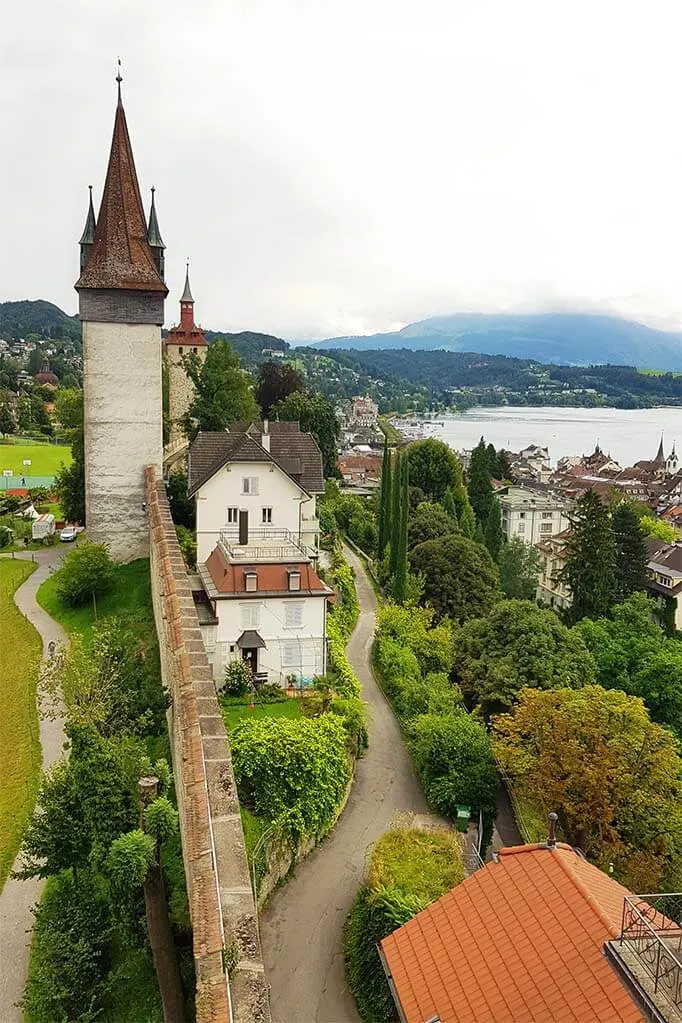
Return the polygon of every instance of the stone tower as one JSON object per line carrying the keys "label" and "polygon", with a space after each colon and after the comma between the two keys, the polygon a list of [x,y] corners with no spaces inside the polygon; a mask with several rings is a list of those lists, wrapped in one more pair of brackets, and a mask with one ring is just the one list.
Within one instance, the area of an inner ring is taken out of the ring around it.
{"label": "stone tower", "polygon": [[[163,248],[151,248],[145,218],[121,96],[121,81],[119,73],[117,106],[107,173],[97,221],[90,206],[81,245],[81,273],[77,286],[83,342],[85,489],[88,536],[95,542],[107,542],[114,559],[125,562],[148,554],[148,538],[143,469],[152,464],[160,475],[162,463],[162,412],[161,333],[167,289],[161,274]],[[162,246],[154,209],[153,219],[158,242]]]}
{"label": "stone tower", "polygon": [[180,301],[180,324],[171,329],[164,345],[168,378],[168,408],[171,431],[170,442],[184,435],[179,423],[190,406],[193,396],[193,385],[185,371],[183,363],[184,356],[191,352],[203,362],[206,356],[207,344],[202,329],[196,326],[194,318],[194,301],[191,291],[189,279],[189,266],[187,266],[185,286]]}

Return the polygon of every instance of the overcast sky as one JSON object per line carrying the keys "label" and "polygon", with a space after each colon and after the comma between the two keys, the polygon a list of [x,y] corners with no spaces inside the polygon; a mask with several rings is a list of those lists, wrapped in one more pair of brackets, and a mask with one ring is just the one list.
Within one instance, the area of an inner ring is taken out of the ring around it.
{"label": "overcast sky", "polygon": [[678,0],[184,0],[26,0],[4,7],[0,59],[1,188],[0,299],[44,298],[76,311],[77,241],[83,226],[89,182],[99,202],[113,123],[116,56],[123,59],[125,104],[142,193],[155,184],[160,225],[167,248],[167,323],[174,322],[187,255],[199,320],[214,329],[255,329],[298,338],[393,329],[417,318],[457,311],[602,310],[682,329],[682,14]]}

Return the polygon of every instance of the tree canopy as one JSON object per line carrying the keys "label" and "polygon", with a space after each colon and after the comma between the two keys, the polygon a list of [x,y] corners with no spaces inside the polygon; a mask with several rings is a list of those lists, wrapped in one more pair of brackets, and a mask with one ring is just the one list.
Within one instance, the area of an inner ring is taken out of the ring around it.
{"label": "tree canopy", "polygon": [[526,543],[518,536],[513,536],[501,548],[498,563],[502,590],[506,597],[514,599],[535,600],[538,579],[541,567],[541,560],[539,552],[535,546]]}
{"label": "tree canopy", "polygon": [[263,417],[268,418],[271,414],[273,406],[282,401],[292,393],[303,390],[304,382],[300,374],[288,362],[265,362],[260,367],[256,384],[255,398],[261,409]]}
{"label": "tree canopy", "polygon": [[460,534],[453,534],[422,543],[410,552],[410,567],[413,574],[424,573],[424,599],[432,605],[439,617],[448,617],[457,622],[462,622],[488,613],[501,597],[498,572],[486,548]]}
{"label": "tree canopy", "polygon": [[333,405],[325,398],[317,393],[312,395],[301,391],[294,391],[271,409],[271,415],[281,420],[299,422],[301,431],[311,433],[315,438],[322,454],[324,478],[339,476],[336,466],[337,446],[340,429]]}
{"label": "tree canopy", "polygon": [[456,503],[464,490],[461,466],[454,452],[447,444],[434,438],[415,441],[407,447],[407,454],[409,465],[409,478],[412,486],[420,488],[426,497],[434,501],[442,501],[448,488],[452,490]]}
{"label": "tree canopy", "polygon": [[443,536],[459,532],[457,521],[450,516],[440,504],[432,502],[422,502],[409,518],[408,535],[408,545],[410,549],[428,540],[437,539]]}
{"label": "tree canopy", "polygon": [[619,602],[636,592],[645,592],[647,588],[647,565],[649,558],[644,534],[641,528],[639,518],[630,501],[622,501],[614,510],[612,516],[612,526],[616,547],[616,566],[617,598]]}
{"label": "tree canopy", "polygon": [[613,862],[616,875],[634,891],[660,891],[682,849],[682,766],[676,740],[668,730],[651,722],[640,699],[592,685],[581,689],[523,690],[512,714],[499,716],[493,723],[495,757],[513,781],[517,794],[542,812],[556,811],[565,838],[605,869]]}
{"label": "tree canopy", "polygon": [[468,496],[478,521],[483,529],[488,521],[494,498],[491,480],[490,455],[482,436],[479,443],[472,452],[468,472]]}
{"label": "tree canopy", "polygon": [[466,699],[473,705],[479,705],[486,716],[506,710],[512,706],[522,688],[528,686],[545,689],[570,686],[574,688],[595,682],[595,666],[587,647],[579,635],[562,624],[554,612],[528,601],[508,600],[496,604],[487,616],[467,622],[455,635],[454,674]]}
{"label": "tree canopy", "polygon": [[598,617],[607,613],[618,598],[616,573],[617,551],[608,510],[592,490],[588,490],[578,501],[570,517],[571,530],[565,544],[565,562],[558,578],[570,588],[572,596],[572,604],[569,610],[569,620],[578,621],[585,616]]}
{"label": "tree canopy", "polygon": [[253,395],[249,376],[240,366],[240,359],[226,341],[216,340],[210,344],[203,364],[198,355],[191,352],[184,356],[183,364],[186,372],[194,387],[194,394],[192,402],[182,421],[183,430],[191,441],[201,431],[223,431],[236,421],[258,419],[259,409]]}

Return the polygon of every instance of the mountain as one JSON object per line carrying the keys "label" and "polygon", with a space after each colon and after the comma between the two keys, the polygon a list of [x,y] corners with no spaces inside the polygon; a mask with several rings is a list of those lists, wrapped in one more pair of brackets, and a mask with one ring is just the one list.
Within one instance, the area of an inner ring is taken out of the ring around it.
{"label": "mountain", "polygon": [[558,313],[525,315],[503,314],[459,314],[431,318],[411,324],[397,332],[358,337],[341,337],[308,344],[317,348],[372,350],[391,348],[418,350],[443,349],[458,352],[477,352],[492,355],[502,355],[551,363],[582,365],[613,364],[665,370],[682,370],[682,333],[659,331],[638,323],[608,316]]}
{"label": "mountain", "polygon": [[31,335],[36,335],[42,338],[68,339],[79,340],[81,333],[80,321],[77,316],[69,316],[54,304],[44,300],[0,302],[0,336],[6,340],[14,340]]}

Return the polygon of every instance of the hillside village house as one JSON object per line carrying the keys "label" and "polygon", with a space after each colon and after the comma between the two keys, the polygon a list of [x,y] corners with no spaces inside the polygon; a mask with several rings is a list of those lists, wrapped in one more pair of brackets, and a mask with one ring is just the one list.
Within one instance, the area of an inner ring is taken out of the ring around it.
{"label": "hillside village house", "polygon": [[298,422],[235,423],[229,432],[200,433],[189,450],[189,494],[195,498],[197,525],[197,569],[200,585],[195,594],[204,643],[218,683],[229,660],[240,658],[248,662],[258,682],[305,685],[326,670],[326,610],[332,592],[318,576],[315,567],[320,540],[315,497],[324,490],[321,455],[313,436],[300,432]]}
{"label": "hillside village house", "polygon": [[510,486],[498,491],[497,496],[500,504],[502,520],[502,528],[508,541],[515,535],[530,544],[536,544],[541,540],[560,533],[569,526],[568,513],[570,505],[565,498],[548,492],[544,493],[516,486]]}

